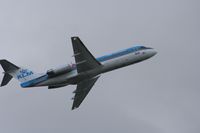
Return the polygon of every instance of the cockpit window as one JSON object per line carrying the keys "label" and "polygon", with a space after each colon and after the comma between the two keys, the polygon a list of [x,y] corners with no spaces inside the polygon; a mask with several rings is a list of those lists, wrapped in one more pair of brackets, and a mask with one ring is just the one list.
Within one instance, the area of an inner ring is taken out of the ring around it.
{"label": "cockpit window", "polygon": [[146,47],[142,46],[141,45],[140,50],[146,49]]}
{"label": "cockpit window", "polygon": [[142,46],[137,46],[136,49],[136,51],[146,49],[146,47]]}

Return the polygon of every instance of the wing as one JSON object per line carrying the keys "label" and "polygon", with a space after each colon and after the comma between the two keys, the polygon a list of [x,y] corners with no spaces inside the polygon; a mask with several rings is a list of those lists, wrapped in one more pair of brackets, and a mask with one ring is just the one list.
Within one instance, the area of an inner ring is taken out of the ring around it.
{"label": "wing", "polygon": [[78,108],[85,98],[95,83],[99,77],[95,77],[95,78],[90,79],[79,83],[77,86],[76,90],[73,92],[75,93],[75,97],[73,98],[74,100],[72,108],[72,110]]}
{"label": "wing", "polygon": [[81,40],[77,37],[73,37],[71,38],[73,46],[74,54],[75,59],[78,73],[84,72],[95,68],[100,66],[101,65],[100,62],[97,61],[94,57],[84,45]]}

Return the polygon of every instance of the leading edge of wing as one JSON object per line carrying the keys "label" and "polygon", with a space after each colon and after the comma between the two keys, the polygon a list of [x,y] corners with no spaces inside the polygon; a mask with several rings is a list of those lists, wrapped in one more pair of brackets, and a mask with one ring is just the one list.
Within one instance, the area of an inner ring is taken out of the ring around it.
{"label": "leading edge of wing", "polygon": [[74,55],[77,67],[78,74],[79,73],[84,72],[95,68],[101,66],[101,63],[94,58],[94,57],[79,38],[80,37],[73,37],[71,38],[73,47]]}

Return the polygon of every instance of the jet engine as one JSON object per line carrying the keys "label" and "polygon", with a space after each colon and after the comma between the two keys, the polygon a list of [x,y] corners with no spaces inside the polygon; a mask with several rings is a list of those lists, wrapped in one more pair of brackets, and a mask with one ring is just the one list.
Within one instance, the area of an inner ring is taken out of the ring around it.
{"label": "jet engine", "polygon": [[72,71],[73,69],[73,65],[67,65],[69,66],[65,66],[54,69],[51,69],[47,71],[47,75],[50,77],[54,77],[55,76],[64,74]]}

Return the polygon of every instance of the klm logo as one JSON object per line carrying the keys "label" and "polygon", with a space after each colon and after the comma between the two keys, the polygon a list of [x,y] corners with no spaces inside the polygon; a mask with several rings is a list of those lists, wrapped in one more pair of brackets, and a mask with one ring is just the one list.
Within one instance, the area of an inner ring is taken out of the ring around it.
{"label": "klm logo", "polygon": [[34,74],[33,73],[33,72],[26,69],[21,69],[23,70],[20,70],[18,75],[17,76],[18,79],[21,79],[27,77]]}

